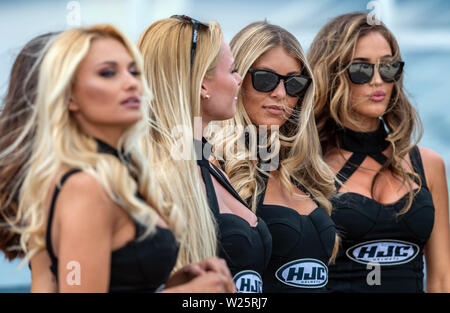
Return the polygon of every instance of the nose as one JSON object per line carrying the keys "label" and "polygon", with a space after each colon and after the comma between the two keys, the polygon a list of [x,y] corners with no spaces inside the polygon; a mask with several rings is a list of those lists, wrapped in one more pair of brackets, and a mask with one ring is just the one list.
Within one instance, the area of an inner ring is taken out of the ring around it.
{"label": "nose", "polygon": [[137,77],[132,74],[128,71],[126,71],[126,74],[124,80],[123,85],[126,90],[134,90],[138,89],[141,84],[141,80]]}
{"label": "nose", "polygon": [[374,74],[370,83],[372,85],[373,85],[377,86],[382,84],[383,82],[383,81],[380,75],[379,70],[379,65],[374,67]]}
{"label": "nose", "polygon": [[280,99],[282,99],[286,97],[286,92],[284,84],[284,80],[280,79],[280,81],[275,89],[271,92],[271,96]]}

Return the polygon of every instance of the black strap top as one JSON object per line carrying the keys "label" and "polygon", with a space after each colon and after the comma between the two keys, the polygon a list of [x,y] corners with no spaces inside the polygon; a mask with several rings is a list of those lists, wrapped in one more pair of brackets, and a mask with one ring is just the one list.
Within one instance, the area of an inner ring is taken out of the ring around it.
{"label": "black strap top", "polygon": [[[333,207],[332,217],[335,222],[343,243],[334,266],[330,266],[330,277],[329,286],[333,291],[350,292],[423,292],[423,271],[424,267],[423,258],[423,248],[432,232],[434,221],[434,207],[431,195],[427,186],[422,162],[418,148],[414,146],[409,153],[414,170],[420,177],[423,185],[415,196],[411,207],[405,214],[396,215],[406,204],[408,193],[392,204],[383,204],[360,194],[352,192],[340,192],[332,199]],[[359,133],[346,129],[340,130],[342,149],[354,152],[337,176],[344,184],[355,171],[368,155],[383,165],[387,158],[381,153],[390,144],[385,139],[387,135],[382,122],[378,131],[367,133]],[[411,175],[412,179],[419,185],[416,177]],[[377,277],[377,269],[373,264],[378,265],[379,273]],[[341,186],[337,183],[337,190]]]}
{"label": "black strap top", "polygon": [[[272,239],[269,231],[264,221],[258,217],[258,224],[253,228],[245,219],[237,215],[228,213],[220,213],[219,206],[211,175],[229,192],[246,207],[248,206],[242,199],[219,169],[213,164],[208,161],[211,150],[211,146],[203,137],[202,142],[195,140],[194,141],[198,158],[197,162],[201,169],[202,176],[206,189],[208,202],[218,224],[219,256],[225,259],[236,284],[237,292],[248,293],[262,292],[262,276],[269,261],[272,245]],[[201,146],[202,152],[200,157],[198,152]]]}
{"label": "black strap top", "polygon": [[[272,235],[273,245],[271,259],[264,275],[264,292],[301,293],[312,292],[316,293],[327,292],[326,286],[328,281],[328,270],[327,265],[333,250],[336,232],[334,223],[324,208],[319,205],[308,215],[299,214],[296,210],[285,206],[270,204],[263,204],[269,177],[263,174],[264,188],[262,192],[258,197],[257,215],[266,221]],[[299,184],[294,184],[306,194],[309,194],[306,188]]]}
{"label": "black strap top", "polygon": [[[145,231],[145,227],[141,224],[135,221],[136,233],[134,240],[130,241],[124,246],[112,251],[110,277],[109,292],[155,292],[163,289],[166,282],[176,262],[178,254],[178,246],[173,234],[169,229],[157,226],[156,233],[139,241],[138,239]],[[55,189],[50,207],[46,235],[46,248],[51,260],[50,271],[58,278],[58,259],[54,253],[51,238],[51,228],[56,200],[59,193],[65,181],[72,175],[82,170],[74,169],[65,174]],[[109,153],[113,155],[118,156],[117,150],[98,139],[98,151],[102,153]]]}

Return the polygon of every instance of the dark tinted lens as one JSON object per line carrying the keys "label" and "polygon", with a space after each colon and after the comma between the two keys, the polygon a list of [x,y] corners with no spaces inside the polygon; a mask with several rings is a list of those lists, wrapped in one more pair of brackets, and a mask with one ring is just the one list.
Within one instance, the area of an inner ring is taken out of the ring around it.
{"label": "dark tinted lens", "polygon": [[303,90],[304,92],[304,90],[308,83],[308,78],[301,76],[293,76],[286,80],[285,85],[286,91],[289,96],[291,96],[296,97],[300,95]]}
{"label": "dark tinted lens", "polygon": [[274,74],[270,72],[262,71],[256,71],[252,73],[253,85],[253,86],[257,91],[266,92],[272,91],[278,85],[279,81],[277,75]]}
{"label": "dark tinted lens", "polygon": [[362,84],[370,82],[371,79],[373,75],[373,71],[374,65],[369,63],[352,63],[349,68],[348,71],[350,79],[353,83],[358,84]]}
{"label": "dark tinted lens", "polygon": [[400,62],[394,62],[396,63],[386,64],[380,64],[379,71],[381,76],[384,81],[389,82],[393,82],[399,79],[402,69],[402,63]]}

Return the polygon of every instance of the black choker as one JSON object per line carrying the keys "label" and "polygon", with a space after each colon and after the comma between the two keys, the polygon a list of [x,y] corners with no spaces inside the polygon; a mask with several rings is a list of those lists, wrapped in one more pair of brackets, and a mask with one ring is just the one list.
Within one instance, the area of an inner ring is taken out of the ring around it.
{"label": "black choker", "polygon": [[125,163],[127,165],[129,165],[130,161],[130,155],[126,154],[123,154],[123,152],[120,156],[119,153],[117,149],[105,142],[97,138],[94,138],[97,143],[97,151],[98,153],[102,153],[109,154],[114,156]]}
{"label": "black choker", "polygon": [[[387,136],[387,133],[383,122],[381,121],[378,130],[371,132],[357,132],[347,128],[342,128],[338,129],[337,133],[341,148],[345,150],[353,152],[352,154],[345,164],[336,176],[344,184],[347,180],[356,170],[360,166],[368,155],[382,165],[386,163],[387,157],[382,152],[391,144],[386,140]],[[340,187],[340,183],[336,180],[335,185],[338,191]]]}
{"label": "black choker", "polygon": [[201,163],[202,162],[208,162],[209,158],[212,154],[212,146],[203,136],[201,141],[194,138],[194,150],[196,157],[197,161]]}
{"label": "black choker", "polygon": [[340,143],[342,149],[353,152],[368,154],[370,155],[380,153],[386,149],[389,145],[389,143],[386,139],[387,135],[383,122],[380,122],[380,126],[376,131],[368,132],[357,132],[352,130],[348,128],[339,128],[337,132]]}
{"label": "black choker", "polygon": [[117,157],[117,158],[121,158],[119,156],[118,150],[105,142],[97,138],[93,138],[96,140],[97,144],[97,152],[100,153],[104,153],[113,155]]}

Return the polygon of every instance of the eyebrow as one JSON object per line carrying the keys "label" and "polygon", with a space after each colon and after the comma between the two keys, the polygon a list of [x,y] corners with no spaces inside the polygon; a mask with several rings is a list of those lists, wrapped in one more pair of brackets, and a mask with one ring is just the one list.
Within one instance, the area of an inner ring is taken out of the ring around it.
{"label": "eyebrow", "polygon": [[[353,58],[352,61],[358,61],[369,62],[369,59],[368,58],[358,57],[357,58]],[[379,58],[381,59],[390,58],[394,56],[391,55],[385,55],[381,57]]]}
{"label": "eyebrow", "polygon": [[[284,76],[300,75],[301,75],[302,72],[300,71],[291,71],[293,72],[289,72]],[[270,68],[266,67],[257,67],[260,69],[267,70],[277,73],[279,73]]]}
{"label": "eyebrow", "polygon": [[[114,61],[106,61],[99,64],[100,65],[106,65],[104,64],[117,67],[118,65],[118,63]],[[136,65],[136,62],[135,61],[131,61],[128,66],[130,66],[128,67]]]}

